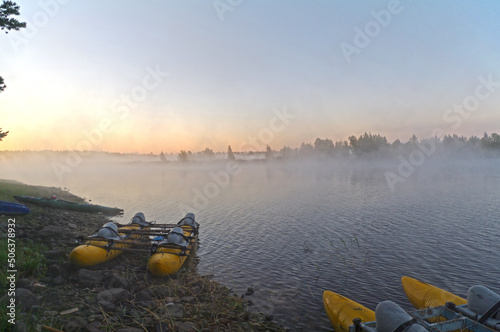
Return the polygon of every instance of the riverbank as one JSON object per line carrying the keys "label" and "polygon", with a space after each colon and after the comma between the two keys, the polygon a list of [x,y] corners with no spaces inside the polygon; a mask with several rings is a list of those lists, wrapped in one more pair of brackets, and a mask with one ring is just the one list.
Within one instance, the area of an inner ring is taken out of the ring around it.
{"label": "riverbank", "polygon": [[[0,217],[1,259],[5,267],[7,262],[8,219],[15,219],[15,237],[16,269],[15,280],[9,277],[3,268],[0,282],[5,290],[15,281],[15,325],[17,331],[117,331],[122,332],[159,331],[286,331],[273,321],[274,317],[248,312],[252,290],[248,290],[246,299],[242,298],[223,285],[212,280],[210,276],[199,275],[196,270],[197,256],[190,257],[185,268],[172,277],[157,278],[146,272],[147,255],[136,253],[127,253],[109,262],[90,268],[78,268],[71,265],[68,260],[69,253],[76,245],[75,239],[80,235],[91,234],[110,219],[100,215],[30,206],[31,214],[14,218]],[[38,187],[25,185],[20,183],[0,180],[0,200],[13,201],[12,195],[55,196],[63,199],[79,202],[84,200],[60,188]],[[10,318],[7,305],[11,299],[8,292],[2,299],[0,314],[1,330],[10,330],[15,326],[7,322]]]}

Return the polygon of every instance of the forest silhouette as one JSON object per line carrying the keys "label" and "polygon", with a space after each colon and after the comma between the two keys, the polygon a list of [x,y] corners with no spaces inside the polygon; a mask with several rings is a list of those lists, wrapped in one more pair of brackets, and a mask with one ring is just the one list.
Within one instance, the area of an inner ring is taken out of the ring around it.
{"label": "forest silhouette", "polygon": [[[468,137],[455,135],[446,135],[441,139],[437,137],[419,140],[414,134],[405,143],[397,139],[390,144],[384,135],[365,133],[357,137],[353,135],[346,140],[334,141],[327,138],[318,138],[312,143],[301,143],[300,147],[294,148],[285,145],[278,151],[267,145],[264,151],[246,151],[234,152],[229,145],[228,150],[228,159],[235,160],[235,155],[259,155],[266,159],[320,158],[351,157],[391,157],[417,149],[436,150],[445,155],[466,155],[487,156],[500,155],[500,135],[494,133],[490,135],[485,132],[482,138],[475,136]],[[178,156],[178,161],[184,161],[215,158],[216,154],[211,149],[207,148],[203,151],[194,153],[190,151],[181,150]]]}

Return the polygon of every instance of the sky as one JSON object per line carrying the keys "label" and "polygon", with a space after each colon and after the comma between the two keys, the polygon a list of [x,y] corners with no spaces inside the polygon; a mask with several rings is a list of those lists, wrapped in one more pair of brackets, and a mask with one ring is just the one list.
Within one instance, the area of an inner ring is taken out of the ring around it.
{"label": "sky", "polygon": [[230,144],[233,151],[264,150],[266,145],[279,150],[282,146],[298,147],[302,142],[311,143],[318,137],[336,141],[367,132],[405,141],[414,134],[420,139],[454,133],[467,136],[500,131],[500,1],[304,1],[222,0],[207,1],[57,0],[19,1],[20,19],[29,25],[26,29],[0,34],[0,73],[8,88],[0,94],[0,128],[10,133],[0,144],[0,150],[97,150],[128,153],[176,153],[182,150],[199,151],[208,148],[225,152]]}

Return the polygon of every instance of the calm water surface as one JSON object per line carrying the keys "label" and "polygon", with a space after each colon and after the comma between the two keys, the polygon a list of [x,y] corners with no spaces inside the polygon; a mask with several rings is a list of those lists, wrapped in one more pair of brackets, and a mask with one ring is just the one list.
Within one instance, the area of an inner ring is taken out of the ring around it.
{"label": "calm water surface", "polygon": [[245,297],[253,302],[252,308],[269,314],[295,331],[333,331],[323,309],[322,292],[327,289],[340,293],[373,309],[379,301],[390,299],[410,310],[400,282],[401,275],[412,276],[461,295],[473,284],[484,284],[499,293],[500,258],[499,254],[500,222],[500,159],[476,160],[427,161],[393,191],[388,187],[384,174],[388,170],[396,173],[397,163],[334,163],[330,162],[276,163],[259,162],[239,164],[237,173],[229,179],[226,162],[182,165],[175,163],[83,164],[59,181],[49,166],[30,167],[26,165],[4,168],[2,177],[16,179],[28,183],[61,186],[96,203],[124,208],[126,214],[115,221],[125,223],[138,211],[144,212],[148,220],[160,222],[176,222],[185,212],[194,211],[201,224],[198,271],[203,274],[211,274],[241,295],[251,286],[256,294]]}

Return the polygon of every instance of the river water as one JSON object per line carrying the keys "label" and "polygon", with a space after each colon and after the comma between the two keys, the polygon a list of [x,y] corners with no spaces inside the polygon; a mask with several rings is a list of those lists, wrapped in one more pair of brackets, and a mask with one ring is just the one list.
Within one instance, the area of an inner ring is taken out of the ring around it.
{"label": "river water", "polygon": [[0,177],[18,180],[26,183],[67,187],[72,193],[90,199],[93,203],[124,208],[125,215],[114,220],[124,224],[137,212],[143,212],[150,221],[170,223],[180,220],[186,212],[194,211],[200,225],[199,273],[212,275],[242,296],[250,286],[256,293],[245,297],[253,303],[252,310],[263,311],[295,331],[333,331],[323,309],[322,294],[324,290],[334,291],[374,309],[378,302],[389,299],[410,310],[410,305],[402,289],[400,279],[404,274],[419,279],[464,296],[471,285],[482,284],[499,293],[500,257],[500,159],[468,160],[464,159],[444,160],[429,159],[397,182],[392,190],[386,179],[387,170],[397,175],[398,162],[356,162],[348,161],[270,162],[258,161],[232,164],[225,161],[209,163],[82,163],[58,179],[47,159],[34,165],[21,162],[3,162]]}

